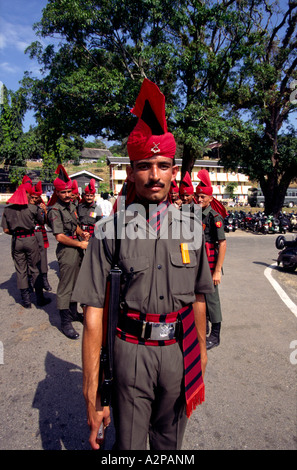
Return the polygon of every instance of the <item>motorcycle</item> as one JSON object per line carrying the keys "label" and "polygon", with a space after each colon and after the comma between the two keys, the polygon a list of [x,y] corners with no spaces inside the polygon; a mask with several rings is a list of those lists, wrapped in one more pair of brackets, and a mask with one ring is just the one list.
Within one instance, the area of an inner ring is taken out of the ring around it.
{"label": "motorcycle", "polygon": [[279,233],[280,231],[280,224],[279,219],[276,218],[271,215],[269,215],[267,219],[268,219],[269,232],[272,233]]}
{"label": "motorcycle", "polygon": [[279,266],[282,264],[283,269],[290,272],[294,272],[297,267],[297,236],[294,240],[288,241],[283,235],[279,235],[276,239],[275,243],[277,250],[283,250],[278,253],[277,265]]}
{"label": "motorcycle", "polygon": [[295,215],[294,213],[290,215],[290,226],[289,231],[291,232],[295,230],[297,230],[297,218],[296,213]]}
{"label": "motorcycle", "polygon": [[290,223],[289,219],[285,215],[281,215],[279,218],[279,229],[280,233],[286,233],[287,231],[291,231],[290,228]]}
{"label": "motorcycle", "polygon": [[266,216],[261,216],[256,219],[255,226],[256,231],[263,234],[268,234],[269,230],[269,225]]}
{"label": "motorcycle", "polygon": [[234,219],[232,215],[228,215],[224,220],[224,228],[225,232],[229,233],[230,232],[235,232],[236,228],[237,228],[234,222]]}

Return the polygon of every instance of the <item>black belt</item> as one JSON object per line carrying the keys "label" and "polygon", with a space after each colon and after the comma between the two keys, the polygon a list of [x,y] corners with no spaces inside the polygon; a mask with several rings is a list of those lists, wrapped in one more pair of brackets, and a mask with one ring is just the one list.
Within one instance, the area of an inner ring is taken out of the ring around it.
{"label": "black belt", "polygon": [[153,340],[162,341],[162,340],[179,339],[180,334],[182,330],[181,326],[181,322],[178,320],[172,323],[166,323],[164,322],[160,323],[150,322],[133,319],[127,316],[122,314],[119,318],[118,327],[124,332],[135,336],[139,339]]}

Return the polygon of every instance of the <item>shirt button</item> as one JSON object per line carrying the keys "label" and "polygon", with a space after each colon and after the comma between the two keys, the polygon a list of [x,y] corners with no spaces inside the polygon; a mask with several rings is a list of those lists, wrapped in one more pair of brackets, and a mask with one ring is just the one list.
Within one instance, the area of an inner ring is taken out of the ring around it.
{"label": "shirt button", "polygon": [[156,267],[159,269],[162,269],[162,266],[160,264]]}
{"label": "shirt button", "polygon": [[164,298],[164,296],[162,295],[158,298],[161,300],[165,299]]}

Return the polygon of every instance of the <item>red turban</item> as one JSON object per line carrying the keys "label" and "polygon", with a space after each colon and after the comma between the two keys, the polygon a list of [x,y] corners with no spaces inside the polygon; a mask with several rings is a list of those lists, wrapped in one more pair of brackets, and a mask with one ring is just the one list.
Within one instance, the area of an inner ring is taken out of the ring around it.
{"label": "red turban", "polygon": [[77,180],[72,180],[72,192],[73,194],[77,194],[79,193],[78,189],[78,185]]}
{"label": "red turban", "polygon": [[128,155],[131,161],[140,160],[158,155],[171,158],[174,158],[176,149],[176,143],[173,135],[167,131],[167,126],[165,114],[165,98],[159,89],[157,85],[147,79],[144,79],[134,107],[131,112],[139,118],[138,122],[134,129],[129,136],[127,144]]}
{"label": "red turban", "polygon": [[95,194],[96,191],[95,186],[95,179],[92,178],[89,183],[86,187],[84,191],[87,194]]}
{"label": "red turban", "polygon": [[29,204],[28,203],[27,193],[27,189],[25,184],[21,184],[16,190],[12,196],[7,200],[6,204],[25,205]]}
{"label": "red turban", "polygon": [[53,183],[56,190],[59,191],[72,189],[72,181],[69,177],[64,167],[60,164],[57,168],[55,172],[59,176],[55,179]]}
{"label": "red turban", "polygon": [[33,187],[32,182],[28,175],[25,175],[22,180],[22,185],[24,185],[26,191],[31,194]]}
{"label": "red turban", "polygon": [[[64,167],[60,164],[57,168],[55,172],[55,174],[56,174],[60,175],[55,179],[53,183],[56,191],[71,190],[72,188],[72,181],[69,177]],[[56,192],[54,192],[51,198],[48,203],[48,207],[53,205],[57,202],[58,198]]]}
{"label": "red turban", "polygon": [[40,180],[32,189],[32,193],[30,194],[36,194],[34,195],[41,196],[42,194],[42,184]]}
{"label": "red turban", "polygon": [[186,194],[191,195],[195,194],[194,193],[194,190],[191,179],[190,174],[187,172],[186,171],[184,178],[181,180],[180,185],[180,195]]}
{"label": "red turban", "polygon": [[196,194],[205,194],[212,197],[213,191],[208,171],[203,169],[198,172],[198,178],[201,181],[196,188]]}
{"label": "red turban", "polygon": [[[208,171],[203,169],[198,172],[198,175],[197,175],[201,182],[199,184],[196,188],[196,195],[203,194],[207,195],[212,197],[213,191]],[[211,205],[212,208],[217,212],[224,218],[228,215],[225,208],[216,198],[212,198]]]}
{"label": "red turban", "polygon": [[[168,132],[165,114],[165,97],[161,92],[157,85],[147,79],[144,79],[138,96],[136,100],[135,105],[131,112],[139,118],[134,130],[130,133],[127,143],[127,148],[130,161],[136,161],[160,155],[164,157],[174,158],[176,149],[176,143],[173,135]],[[134,201],[135,197],[135,184],[126,178],[127,187],[126,191],[126,204],[128,205]],[[118,198],[113,206],[113,212],[116,212]],[[122,194],[122,189],[119,194],[119,198]]]}
{"label": "red turban", "polygon": [[179,194],[179,190],[178,186],[176,182],[176,180],[173,180],[171,183],[170,193],[175,193]]}

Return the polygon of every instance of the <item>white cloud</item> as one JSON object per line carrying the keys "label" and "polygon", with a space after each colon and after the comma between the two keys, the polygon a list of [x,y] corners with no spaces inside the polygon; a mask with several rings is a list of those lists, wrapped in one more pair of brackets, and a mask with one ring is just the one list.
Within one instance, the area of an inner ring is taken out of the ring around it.
{"label": "white cloud", "polygon": [[15,25],[5,20],[1,20],[0,25],[1,32],[0,35],[0,47],[2,51],[9,48],[12,48],[18,51],[23,52],[36,38],[35,34],[31,26]]}
{"label": "white cloud", "polygon": [[11,73],[15,74],[16,73],[20,73],[21,69],[18,66],[10,64],[11,63],[6,62],[2,62],[1,64],[0,62],[0,71],[6,73]]}

